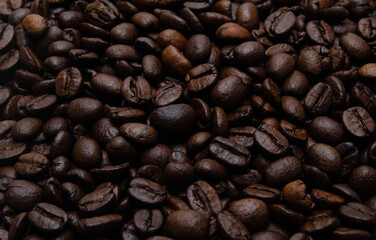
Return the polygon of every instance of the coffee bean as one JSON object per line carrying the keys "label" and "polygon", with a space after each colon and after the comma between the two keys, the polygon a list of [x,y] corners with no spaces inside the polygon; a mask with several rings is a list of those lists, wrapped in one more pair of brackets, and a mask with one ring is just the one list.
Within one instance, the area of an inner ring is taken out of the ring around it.
{"label": "coffee bean", "polygon": [[311,21],[307,23],[306,28],[307,34],[310,39],[316,44],[318,44],[326,46],[331,46],[334,41],[335,35],[330,25],[324,21],[320,20],[322,21]]}
{"label": "coffee bean", "polygon": [[68,117],[72,120],[81,123],[90,123],[94,122],[99,119],[102,113],[102,107],[103,109],[102,103],[95,99],[86,97],[84,98],[78,98],[72,101],[68,104],[67,113]]}
{"label": "coffee bean", "polygon": [[80,71],[76,68],[72,67],[64,70],[60,72],[56,78],[56,94],[60,97],[73,97],[78,94],[82,86],[82,76]]}
{"label": "coffee bean", "polygon": [[316,234],[323,233],[327,232],[336,227],[337,223],[337,219],[334,217],[334,213],[330,210],[322,210],[324,211],[319,211],[308,217],[306,222],[301,226],[300,230],[308,234]]}
{"label": "coffee bean", "polygon": [[66,212],[59,208],[54,205],[47,203],[38,203],[28,215],[30,223],[38,229],[44,232],[49,233],[57,233],[63,230],[68,219]]}
{"label": "coffee bean", "polygon": [[198,211],[208,217],[215,215],[222,211],[223,207],[219,197],[212,186],[211,186],[206,182],[202,181],[198,181],[190,185],[187,189],[187,196],[188,202],[193,209]]}
{"label": "coffee bean", "polygon": [[121,215],[117,214],[106,214],[104,215],[96,216],[88,218],[82,218],[78,220],[74,227],[80,234],[87,236],[95,237],[96,236],[102,236],[111,235],[114,231],[119,230],[119,228],[122,224],[123,217]]}
{"label": "coffee bean", "polygon": [[266,124],[262,124],[256,131],[254,135],[255,141],[265,153],[275,156],[281,156],[287,151],[289,144],[288,140],[275,128],[273,126]]}
{"label": "coffee bean", "polygon": [[300,161],[295,157],[291,156],[288,156],[281,158],[273,162],[265,169],[266,173],[266,182],[272,186],[283,186],[288,183],[299,178],[301,176],[302,172],[302,167]]}
{"label": "coffee bean", "polygon": [[16,209],[23,211],[28,211],[32,209],[35,205],[43,200],[42,189],[37,185],[29,181],[21,180],[13,180],[8,186],[4,196],[5,201],[10,205]]}
{"label": "coffee bean", "polygon": [[229,139],[222,137],[215,137],[209,147],[209,151],[212,156],[219,161],[225,165],[235,168],[243,168],[249,165],[251,153],[250,154],[249,150],[242,146]]}
{"label": "coffee bean", "polygon": [[209,57],[211,50],[211,43],[210,39],[206,36],[201,34],[197,34],[188,39],[184,47],[184,54],[187,58],[190,61],[194,64],[200,63],[204,63]]}
{"label": "coffee bean", "polygon": [[374,180],[373,180],[376,176],[376,170],[369,166],[365,166],[363,165],[358,167],[353,170],[349,179],[349,186],[356,190],[359,195],[369,197],[373,195],[375,191],[373,186],[375,185]]}
{"label": "coffee bean", "polygon": [[130,182],[130,186],[128,190],[129,194],[136,200],[146,205],[153,205],[160,204],[164,202],[166,198],[166,191],[163,186],[160,185],[147,179],[141,178],[135,178]]}
{"label": "coffee bean", "polygon": [[282,10],[274,12],[267,17],[265,21],[265,27],[268,34],[272,37],[281,37],[288,34],[292,29],[295,23],[296,19],[295,14],[291,11],[285,10]]}
{"label": "coffee bean", "polygon": [[295,180],[285,185],[282,191],[282,197],[284,201],[290,207],[299,211],[300,210],[305,212],[310,210],[314,208],[315,205],[307,196],[305,183],[301,180]]}
{"label": "coffee bean", "polygon": [[229,239],[247,239],[247,240],[251,239],[251,236],[247,229],[242,223],[241,221],[228,211],[224,211],[224,212],[218,214],[217,219],[218,224],[221,231],[223,235],[224,235]]}
{"label": "coffee bean", "polygon": [[217,28],[216,35],[216,36],[219,40],[227,42],[239,42],[246,41],[251,39],[251,35],[249,31],[245,28],[238,24],[234,23],[226,23]]}
{"label": "coffee bean", "polygon": [[313,119],[309,127],[309,131],[312,137],[316,140],[320,142],[326,143],[331,145],[335,145],[339,144],[342,140],[344,136],[344,130],[340,123],[330,118],[324,116],[320,116]]}
{"label": "coffee bean", "polygon": [[247,86],[240,78],[235,76],[231,76],[221,80],[215,85],[210,94],[211,99],[216,105],[221,107],[227,110],[233,109],[239,106],[243,100],[246,94]]}
{"label": "coffee bean", "polygon": [[166,235],[176,239],[188,240],[189,239],[198,239],[202,240],[208,238],[209,226],[209,222],[207,217],[199,212],[194,210],[179,210],[175,211],[167,217],[166,222],[164,226],[164,230],[166,233]]}
{"label": "coffee bean", "polygon": [[340,39],[340,42],[342,46],[348,55],[356,61],[363,62],[368,59],[370,52],[370,48],[366,41],[364,40],[359,36],[353,33],[347,33],[343,35],[342,35]]}
{"label": "coffee bean", "polygon": [[242,222],[247,229],[252,229],[255,231],[262,229],[268,224],[269,214],[267,206],[263,201],[253,198],[244,198],[242,199],[231,202],[228,208],[229,211]]}
{"label": "coffee bean", "polygon": [[270,187],[260,184],[252,184],[247,187],[243,189],[242,194],[243,196],[251,198],[256,198],[261,200],[267,203],[271,203],[276,201],[279,200],[280,196],[280,192],[278,189]]}
{"label": "coffee bean", "polygon": [[359,106],[355,107],[353,107],[348,109],[344,111],[342,116],[342,120],[346,129],[347,130],[353,135],[357,137],[366,137],[370,135],[374,132],[375,126],[373,119],[365,109]]}
{"label": "coffee bean", "polygon": [[158,133],[154,127],[145,124],[137,123],[126,123],[120,126],[120,133],[125,137],[130,139],[135,142],[142,144],[148,145],[152,145],[156,143],[158,139]]}
{"label": "coffee bean", "polygon": [[332,236],[339,239],[349,238],[349,239],[353,238],[354,239],[370,239],[371,237],[370,233],[369,233],[366,231],[360,229],[356,229],[341,227],[339,227],[332,231]]}
{"label": "coffee bean", "polygon": [[304,106],[307,112],[308,111],[310,114],[315,115],[321,115],[328,111],[331,105],[333,97],[333,92],[331,88],[328,84],[320,83],[319,83],[314,86],[311,89],[307,94],[304,100]]}
{"label": "coffee bean", "polygon": [[26,16],[22,22],[22,24],[24,28],[29,35],[33,37],[41,37],[46,31],[48,26],[46,20],[41,16],[37,14],[30,14]]}
{"label": "coffee bean", "polygon": [[[127,103],[137,106],[138,105],[143,105],[145,104],[151,99],[152,95],[150,86],[146,79],[142,77],[132,78],[134,77],[128,77],[123,81],[122,85],[121,90],[122,97],[123,96]],[[120,85],[121,81],[120,79],[117,79],[117,85]]]}
{"label": "coffee bean", "polygon": [[337,208],[342,205],[345,201],[341,196],[328,192],[318,189],[312,189],[311,193],[311,197],[313,201],[316,205],[321,207],[324,208]]}
{"label": "coffee bean", "polygon": [[188,83],[188,90],[192,92],[198,92],[203,91],[210,88],[215,84],[216,84],[218,78],[218,74],[217,70],[214,65],[209,64],[205,64],[199,65],[193,68],[188,71],[186,76],[185,79]]}
{"label": "coffee bean", "polygon": [[313,145],[307,150],[307,163],[312,165],[315,166],[323,171],[331,177],[333,177],[337,175],[341,169],[342,160],[340,155],[336,149],[328,145],[322,143],[318,143]]}
{"label": "coffee bean", "polygon": [[140,210],[136,212],[133,218],[134,223],[136,230],[137,230],[143,234],[153,234],[157,232],[161,229],[163,222],[163,216],[161,211],[155,209],[151,210],[145,209],[140,209]]}
{"label": "coffee bean", "polygon": [[0,145],[0,161],[1,165],[5,165],[13,162],[22,154],[26,152],[27,152],[28,148],[27,144],[23,143],[20,143],[11,142],[7,143],[4,143]]}
{"label": "coffee bean", "polygon": [[79,210],[85,213],[99,214],[102,213],[106,212],[114,207],[115,204],[117,199],[116,187],[112,186],[112,183],[110,186],[98,187],[95,191],[88,194],[81,198],[79,202],[78,201],[78,206]]}
{"label": "coffee bean", "polygon": [[354,202],[350,202],[340,207],[338,212],[340,217],[347,223],[351,226],[355,227],[364,228],[372,227],[375,223],[376,219],[376,215],[374,211],[363,204]]}
{"label": "coffee bean", "polygon": [[48,172],[49,162],[48,158],[45,156],[41,154],[34,152],[29,152],[29,153],[21,155],[18,162],[14,165],[16,172],[22,176],[28,178],[37,178],[43,176]]}
{"label": "coffee bean", "polygon": [[162,53],[162,57],[161,59],[162,61],[170,72],[175,75],[182,77],[192,68],[192,65],[190,61],[182,54],[179,51],[175,46],[171,45],[170,45],[164,49]]}

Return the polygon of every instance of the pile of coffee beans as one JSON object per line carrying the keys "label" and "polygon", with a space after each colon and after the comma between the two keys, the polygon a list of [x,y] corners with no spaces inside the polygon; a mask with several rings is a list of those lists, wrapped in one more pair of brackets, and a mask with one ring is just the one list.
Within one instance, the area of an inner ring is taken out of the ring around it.
{"label": "pile of coffee beans", "polygon": [[376,4],[374,0],[71,0],[0,0],[0,239],[19,240],[55,239],[192,240],[376,240]]}

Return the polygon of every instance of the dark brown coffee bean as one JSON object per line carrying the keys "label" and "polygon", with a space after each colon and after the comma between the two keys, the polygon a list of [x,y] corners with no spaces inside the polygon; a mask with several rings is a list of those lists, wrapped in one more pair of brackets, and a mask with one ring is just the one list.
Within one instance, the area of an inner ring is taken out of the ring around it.
{"label": "dark brown coffee bean", "polygon": [[316,206],[327,209],[327,208],[331,209],[333,208],[335,209],[342,205],[345,201],[341,196],[333,194],[334,193],[324,191],[319,189],[312,189],[311,194],[312,201],[316,204]]}
{"label": "dark brown coffee bean", "polygon": [[301,176],[302,172],[302,167],[300,161],[295,157],[291,156],[288,156],[281,158],[273,162],[265,169],[266,173],[266,182],[272,186],[283,186],[288,183],[299,178]]}
{"label": "dark brown coffee bean", "polygon": [[122,224],[123,217],[121,215],[117,214],[105,214],[107,215],[93,216],[95,217],[86,218],[82,218],[77,221],[78,222],[74,224],[74,228],[81,234],[87,236],[93,237],[104,236],[113,234],[114,231],[118,231]]}
{"label": "dark brown coffee bean", "polygon": [[299,102],[296,98],[289,96],[284,96],[283,95],[281,105],[282,103],[282,108],[288,117],[292,120],[297,123],[303,123],[305,120],[305,115],[304,108],[300,101]]}
{"label": "dark brown coffee bean", "polygon": [[312,87],[312,88],[307,94],[304,100],[304,106],[305,108],[310,114],[315,115],[321,115],[328,111],[331,105],[333,98],[333,92],[331,88],[328,84],[323,83],[319,83]]}
{"label": "dark brown coffee bean", "polygon": [[161,107],[153,111],[150,115],[150,121],[153,126],[158,130],[162,137],[170,137],[185,138],[191,134],[193,129],[195,129],[197,120],[197,115],[191,105],[185,104],[173,104],[163,107]]}
{"label": "dark brown coffee bean", "polygon": [[44,232],[49,233],[56,233],[61,232],[64,228],[68,220],[68,217],[65,211],[59,208],[54,205],[47,203],[38,203],[29,214],[29,219],[30,223],[38,229]]}
{"label": "dark brown coffee bean", "polygon": [[27,141],[32,139],[36,137],[41,131],[42,129],[43,121],[40,119],[32,117],[27,117],[18,121],[13,127],[11,132],[12,136],[15,140],[23,141]]}
{"label": "dark brown coffee bean", "polygon": [[296,19],[296,18],[293,12],[288,10],[280,10],[275,12],[274,12],[267,17],[265,21],[265,27],[268,34],[272,37],[276,37],[276,38],[284,36],[288,34],[292,29],[295,23]]}
{"label": "dark brown coffee bean", "polygon": [[255,141],[258,145],[264,151],[268,154],[275,156],[280,156],[284,154],[287,150],[289,145],[289,143],[285,136],[280,133],[277,129],[270,125],[266,124],[262,124],[255,133],[254,135]]}
{"label": "dark brown coffee bean", "polygon": [[225,165],[235,168],[243,168],[249,165],[251,156],[251,154],[249,150],[242,146],[229,139],[222,137],[215,137],[209,147],[209,151],[212,156],[219,161]]}
{"label": "dark brown coffee bean", "polygon": [[348,224],[353,227],[366,228],[374,226],[374,225],[376,221],[376,215],[374,211],[363,204],[354,202],[350,202],[341,206],[339,209],[338,213],[341,218],[342,219]]}
{"label": "dark brown coffee bean", "polygon": [[99,165],[101,158],[101,151],[99,146],[97,142],[94,140],[90,138],[85,137],[77,140],[73,147],[72,151],[73,159],[74,163],[79,167],[87,169],[96,167]]}
{"label": "dark brown coffee bean", "polygon": [[232,50],[229,54],[231,55],[230,58],[233,58],[236,63],[242,66],[251,66],[256,64],[259,62],[264,60],[265,53],[265,49],[262,44],[259,43],[255,41],[247,41],[232,49]]}
{"label": "dark brown coffee bean", "polygon": [[318,140],[316,141],[326,143],[332,145],[336,145],[340,143],[343,139],[344,135],[344,130],[340,123],[328,117],[322,116],[314,118],[309,126],[309,131],[313,139]]}
{"label": "dark brown coffee bean", "polygon": [[326,46],[331,46],[334,41],[335,35],[330,25],[324,21],[320,20],[318,21],[311,21],[307,23],[306,27],[306,31],[309,38],[316,44],[318,44]]}
{"label": "dark brown coffee bean", "polygon": [[83,97],[85,98],[78,98],[72,101],[68,104],[67,113],[68,117],[72,120],[81,123],[90,123],[94,122],[99,119],[101,115],[103,110],[103,106],[102,103],[95,99],[91,98]]}
{"label": "dark brown coffee bean", "polygon": [[195,173],[204,179],[213,180],[225,179],[228,173],[227,170],[223,165],[216,161],[212,159],[203,159],[194,164]]}
{"label": "dark brown coffee bean", "polygon": [[4,196],[5,201],[14,208],[23,211],[28,211],[32,209],[35,205],[43,200],[42,189],[37,185],[31,182],[23,180],[13,180],[8,186]]}
{"label": "dark brown coffee bean", "polygon": [[137,123],[126,123],[122,125],[121,126],[119,130],[122,135],[127,138],[137,143],[143,144],[146,145],[155,145],[158,139],[158,133],[154,127],[145,124]]}
{"label": "dark brown coffee bean", "polygon": [[289,183],[283,187],[282,194],[282,198],[285,203],[290,207],[299,211],[307,212],[308,211],[314,208],[315,204],[307,197],[306,187],[305,183],[301,180],[296,180],[294,181]]}
{"label": "dark brown coffee bean", "polygon": [[99,214],[104,213],[113,208],[116,202],[117,198],[116,187],[115,187],[111,184],[109,184],[109,186],[98,187],[95,191],[88,194],[81,198],[79,202],[78,203],[78,207],[81,212],[95,214]]}
{"label": "dark brown coffee bean", "polygon": [[19,61],[19,51],[17,50],[11,49],[11,50],[4,54],[0,55],[0,72],[7,72],[13,69]]}
{"label": "dark brown coffee bean", "polygon": [[212,48],[210,39],[206,36],[201,34],[197,34],[188,39],[184,46],[184,54],[187,58],[193,64],[203,63],[207,61],[209,57]]}
{"label": "dark brown coffee bean", "polygon": [[122,82],[121,93],[122,95],[128,104],[135,105],[135,106],[142,105],[146,104],[151,98],[152,97],[151,88],[148,82],[145,78],[141,77],[134,78],[132,77],[128,77]]}
{"label": "dark brown coffee bean", "polygon": [[292,227],[300,226],[305,220],[305,216],[302,214],[298,212],[288,208],[284,205],[280,204],[270,204],[269,207],[270,214],[272,219],[280,224],[285,226]]}
{"label": "dark brown coffee bean", "polygon": [[198,211],[208,217],[213,216],[211,215],[216,215],[222,211],[223,207],[219,197],[212,186],[211,186],[206,182],[202,181],[198,181],[190,185],[187,189],[187,196],[188,202],[193,209]]}
{"label": "dark brown coffee bean", "polygon": [[97,74],[92,77],[90,82],[92,86],[100,91],[113,96],[120,96],[121,92],[121,88],[123,83],[120,79],[115,76],[114,76],[107,74]]}
{"label": "dark brown coffee bean", "polygon": [[261,200],[267,203],[270,203],[275,202],[279,200],[281,194],[279,190],[275,188],[266,186],[261,184],[252,184],[243,189],[242,194],[243,196],[251,198],[256,198]]}
{"label": "dark brown coffee bean", "polygon": [[207,239],[209,231],[209,222],[207,217],[199,212],[194,210],[179,210],[175,211],[167,217],[166,222],[164,226],[164,230],[167,236],[169,236],[175,239],[180,239],[184,240],[195,239],[202,240]]}
{"label": "dark brown coffee bean", "polygon": [[274,80],[277,81],[281,81],[285,79],[293,73],[295,66],[295,62],[294,58],[290,55],[286,53],[277,53],[270,57],[270,58],[266,63],[266,74]]}
{"label": "dark brown coffee bean", "polygon": [[342,119],[344,125],[347,130],[353,135],[357,137],[366,137],[370,135],[374,132],[375,128],[375,125],[373,119],[365,109],[359,106],[355,107],[353,107],[348,109],[343,112]]}
{"label": "dark brown coffee bean", "polygon": [[343,35],[342,35],[340,39],[341,46],[342,46],[348,55],[356,61],[363,62],[367,60],[369,56],[371,51],[369,46],[366,41],[359,36],[353,33],[347,33]]}
{"label": "dark brown coffee bean", "polygon": [[134,213],[133,219],[136,230],[143,234],[147,234],[147,235],[156,233],[161,229],[163,222],[163,216],[161,211],[156,209],[151,210],[147,209],[141,209]]}
{"label": "dark brown coffee bean", "polygon": [[370,233],[366,231],[359,229],[347,228],[343,227],[339,227],[334,230],[333,231],[331,235],[335,238],[338,239],[357,239],[361,240],[370,239],[371,237]]}
{"label": "dark brown coffee bean", "polygon": [[188,83],[188,90],[192,92],[199,92],[210,88],[215,84],[216,84],[218,78],[218,74],[217,70],[214,65],[206,63],[206,64],[199,65],[189,70],[185,78],[185,79]]}
{"label": "dark brown coffee bean", "polygon": [[363,196],[368,197],[372,196],[375,192],[374,187],[375,183],[374,179],[376,178],[376,169],[373,168],[369,166],[363,165],[358,167],[353,170],[349,179],[349,186],[356,190],[359,195],[365,197]]}
{"label": "dark brown coffee bean", "polygon": [[242,198],[244,199],[234,201],[229,204],[228,210],[244,224],[248,229],[252,229],[255,231],[262,229],[268,224],[269,218],[269,212],[266,204],[262,201],[258,199],[252,198]]}
{"label": "dark brown coffee bean", "polygon": [[329,49],[328,49],[322,45],[315,45],[317,46],[308,47],[304,49],[299,53],[297,61],[297,66],[300,71],[312,74],[314,75],[318,75],[326,73],[330,71],[332,67],[332,58]]}
{"label": "dark brown coffee bean", "polygon": [[34,178],[44,176],[48,171],[49,165],[49,161],[47,157],[41,154],[34,152],[29,152],[29,153],[21,155],[18,162],[14,165],[16,172],[20,175],[27,178]]}
{"label": "dark brown coffee bean", "polygon": [[316,212],[307,218],[307,220],[300,228],[300,230],[308,234],[315,234],[324,233],[336,227],[338,221],[337,220],[334,215],[334,213],[330,210],[322,210],[324,211],[320,211]]}
{"label": "dark brown coffee bean", "polygon": [[166,191],[163,186],[150,180],[142,178],[134,178],[130,183],[130,185],[128,191],[130,195],[131,196],[136,200],[141,203],[147,205],[157,205],[163,203],[166,199]]}
{"label": "dark brown coffee bean", "polygon": [[117,42],[124,44],[132,44],[138,38],[139,32],[138,34],[138,29],[133,24],[129,23],[122,23],[115,26],[115,27],[111,29],[110,33],[110,37]]}
{"label": "dark brown coffee bean", "polygon": [[307,151],[307,163],[311,165],[315,166],[323,171],[331,177],[333,177],[337,176],[337,175],[341,169],[342,160],[340,155],[336,149],[328,145],[321,143],[317,143],[310,147]]}
{"label": "dark brown coffee bean", "polygon": [[224,211],[224,212],[219,213],[217,217],[217,221],[222,234],[228,239],[235,240],[235,239],[239,239],[250,240],[251,236],[249,232],[239,219],[238,219],[232,214],[228,211]]}
{"label": "dark brown coffee bean", "polygon": [[358,70],[358,75],[364,78],[369,79],[375,79],[376,77],[376,64],[372,63],[368,63],[364,65]]}
{"label": "dark brown coffee bean", "polygon": [[245,41],[250,40],[252,36],[248,30],[240,25],[236,23],[226,23],[217,28],[216,37],[220,40],[226,42],[241,42]]}
{"label": "dark brown coffee bean", "polygon": [[26,212],[22,212],[15,217],[9,229],[9,236],[5,239],[22,239],[26,233],[27,231],[29,221],[28,219],[28,215]]}

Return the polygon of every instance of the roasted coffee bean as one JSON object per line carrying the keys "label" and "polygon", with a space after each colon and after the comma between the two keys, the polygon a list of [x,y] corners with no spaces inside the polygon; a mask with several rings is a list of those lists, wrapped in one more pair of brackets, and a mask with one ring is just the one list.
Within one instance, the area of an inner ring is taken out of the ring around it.
{"label": "roasted coffee bean", "polygon": [[112,235],[114,231],[119,230],[119,228],[122,224],[123,217],[121,215],[117,214],[106,214],[104,215],[96,216],[88,218],[82,218],[77,221],[78,222],[74,224],[74,228],[81,234],[87,236],[95,237],[100,236]]}
{"label": "roasted coffee bean", "polygon": [[251,155],[250,151],[246,148],[240,145],[229,139],[222,137],[215,137],[209,147],[209,151],[212,156],[219,161],[225,165],[235,168],[242,168],[247,167],[250,163],[250,159]]}
{"label": "roasted coffee bean", "polygon": [[292,29],[296,21],[296,18],[293,12],[288,10],[280,10],[270,14],[266,19],[265,22],[265,27],[268,34],[272,37],[279,38],[277,37],[282,37],[288,34]]}
{"label": "roasted coffee bean", "polygon": [[366,228],[374,226],[376,219],[376,215],[374,211],[363,204],[354,202],[350,202],[340,207],[338,212],[340,217],[347,223],[351,226],[356,227],[362,228]]}
{"label": "roasted coffee bean", "polygon": [[140,233],[150,235],[148,234],[153,234],[157,232],[161,229],[163,222],[163,216],[161,211],[156,209],[151,210],[145,209],[139,209],[135,214],[133,218],[134,223],[135,227]]}
{"label": "roasted coffee bean", "polygon": [[199,92],[210,88],[216,83],[218,78],[218,74],[217,70],[214,65],[209,64],[205,64],[199,65],[189,70],[187,74],[185,79],[188,83],[188,90],[192,92]]}
{"label": "roasted coffee bean", "polygon": [[73,97],[77,95],[80,90],[82,86],[82,77],[81,73],[78,68],[72,67],[71,67],[60,72],[56,78],[56,84],[55,82],[56,90],[56,94],[60,97]]}
{"label": "roasted coffee bean", "polygon": [[27,152],[28,148],[27,144],[23,143],[19,143],[11,142],[7,143],[7,142],[0,145],[0,164],[3,165],[8,165],[6,164],[14,163],[17,158],[22,154]]}
{"label": "roasted coffee bean", "polygon": [[217,221],[222,234],[226,236],[226,238],[231,239],[245,239],[250,240],[251,236],[249,232],[239,219],[238,219],[232,214],[228,211],[224,211],[224,212],[219,213],[217,217]]}
{"label": "roasted coffee bean", "polygon": [[130,195],[131,196],[137,201],[138,201],[143,204],[148,205],[155,205],[160,204],[164,202],[166,198],[166,191],[163,186],[150,180],[142,178],[134,178],[130,183],[130,185],[128,191]]}
{"label": "roasted coffee bean", "polygon": [[228,208],[229,211],[242,222],[247,229],[252,229],[255,231],[262,229],[266,226],[269,220],[269,212],[266,204],[262,201],[258,199],[252,198],[245,198],[231,202]]}
{"label": "roasted coffee bean", "polygon": [[369,166],[361,165],[353,170],[350,176],[349,181],[349,186],[353,188],[360,196],[370,197],[371,196],[375,193],[374,188],[374,184],[375,186],[374,180],[376,176],[376,169],[373,168]]}
{"label": "roasted coffee bean", "polygon": [[323,233],[327,232],[336,227],[337,223],[337,219],[334,217],[334,213],[330,210],[322,210],[324,211],[320,211],[316,212],[307,218],[307,220],[300,228],[300,230],[308,234],[316,234]]}
{"label": "roasted coffee bean", "polygon": [[318,44],[326,46],[330,46],[334,42],[335,36],[335,35],[330,25],[324,21],[320,20],[321,21],[311,21],[306,24],[306,31],[309,38],[316,44]]}
{"label": "roasted coffee bean", "polygon": [[314,118],[309,126],[309,131],[313,139],[317,140],[315,141],[326,143],[331,145],[335,145],[339,144],[342,140],[344,136],[344,130],[340,123],[328,117],[322,116]]}
{"label": "roasted coffee bean", "polygon": [[340,41],[341,44],[344,49],[348,55],[356,61],[363,62],[367,60],[370,54],[371,50],[369,46],[366,41],[359,36],[353,33],[347,33],[343,35],[342,34]]}
{"label": "roasted coffee bean", "polygon": [[321,115],[328,111],[331,105],[333,98],[333,92],[331,88],[328,84],[323,83],[319,83],[314,86],[311,89],[307,94],[304,100],[304,106],[307,112],[308,111],[310,114],[315,115]]}
{"label": "roasted coffee bean", "polygon": [[[149,84],[145,78],[141,77],[134,78],[132,77],[128,77],[123,81],[121,89],[121,93],[124,98],[128,104],[135,105],[135,106],[140,105],[146,104],[151,98],[152,97],[151,88]],[[105,84],[108,84],[107,80]],[[117,84],[120,84],[119,80]]]}
{"label": "roasted coffee bean", "polygon": [[300,180],[296,180],[292,182],[291,182],[284,186],[283,190],[282,191],[282,198],[287,205],[292,208],[298,210],[306,212],[314,208],[315,204],[307,197],[306,188],[306,186],[304,182]]}
{"label": "roasted coffee bean", "polygon": [[243,189],[242,194],[243,196],[251,198],[256,198],[261,200],[267,203],[271,203],[276,201],[279,200],[280,196],[280,192],[278,189],[260,184],[252,184],[247,187]]}
{"label": "roasted coffee bean", "polygon": [[24,154],[19,157],[19,161],[14,165],[16,172],[20,175],[27,178],[37,178],[43,176],[47,173],[48,173],[49,161],[47,157],[41,154],[34,152],[31,152]]}
{"label": "roasted coffee bean", "polygon": [[187,196],[188,202],[192,208],[192,209],[196,210],[200,212],[209,218],[210,216],[215,215],[222,211],[223,207],[219,197],[212,186],[211,186],[206,182],[202,181],[198,181],[190,185],[187,189]]}
{"label": "roasted coffee bean", "polygon": [[313,145],[307,150],[307,163],[316,167],[323,171],[331,177],[335,177],[339,172],[341,170],[342,160],[340,155],[336,149],[328,145],[322,143],[318,143]]}
{"label": "roasted coffee bean", "polygon": [[65,211],[59,208],[54,205],[47,203],[38,203],[33,209],[33,210],[29,212],[29,219],[30,223],[38,229],[44,232],[49,233],[56,233],[61,232],[64,228],[68,220],[68,216]]}
{"label": "roasted coffee bean", "polygon": [[289,145],[289,143],[285,136],[280,133],[277,129],[270,125],[266,124],[262,124],[256,131],[254,135],[255,141],[262,150],[266,153],[273,156],[280,156],[284,154],[288,149]]}
{"label": "roasted coffee bean", "polygon": [[95,191],[88,194],[81,198],[79,202],[78,201],[78,206],[79,210],[85,213],[87,213],[98,214],[103,213],[113,208],[116,203],[117,198],[116,187],[112,186],[112,184],[109,184],[109,186],[98,187]]}
{"label": "roasted coffee bean", "polygon": [[175,239],[180,239],[184,240],[193,239],[198,239],[202,240],[207,239],[209,231],[209,222],[207,217],[199,212],[194,210],[179,210],[175,211],[167,217],[166,222],[164,226],[164,230],[167,236],[169,236]]}
{"label": "roasted coffee bean", "polygon": [[359,106],[358,106],[347,109],[343,112],[342,119],[344,125],[346,129],[347,130],[353,135],[357,137],[367,137],[373,133],[375,129],[375,125],[373,119],[365,109]]}
{"label": "roasted coffee bean", "polygon": [[266,173],[266,181],[269,185],[274,186],[283,186],[288,183],[299,178],[301,176],[302,172],[302,167],[301,163],[296,157],[292,156],[287,156],[282,158],[281,158],[273,162],[265,169]]}
{"label": "roasted coffee bean", "polygon": [[103,110],[103,106],[102,103],[95,99],[91,98],[83,97],[85,98],[78,98],[72,101],[68,104],[67,110],[67,114],[70,119],[77,122],[82,123],[90,123],[94,122],[99,119],[101,115]]}
{"label": "roasted coffee bean", "polygon": [[341,196],[328,192],[318,189],[312,189],[311,194],[312,201],[318,206],[324,208],[335,208],[335,209],[342,205],[345,201]]}
{"label": "roasted coffee bean", "polygon": [[4,196],[5,201],[14,208],[23,211],[28,211],[32,209],[35,205],[43,200],[42,189],[37,185],[29,181],[21,180],[13,180],[8,186]]}

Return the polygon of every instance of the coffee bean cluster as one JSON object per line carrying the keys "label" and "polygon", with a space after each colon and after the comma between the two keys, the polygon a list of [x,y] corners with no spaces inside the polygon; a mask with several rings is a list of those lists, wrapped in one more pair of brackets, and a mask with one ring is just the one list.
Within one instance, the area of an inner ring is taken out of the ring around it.
{"label": "coffee bean cluster", "polygon": [[368,240],[376,240],[376,3],[372,0],[56,0],[0,0],[0,239],[21,240],[121,239],[126,240]]}

